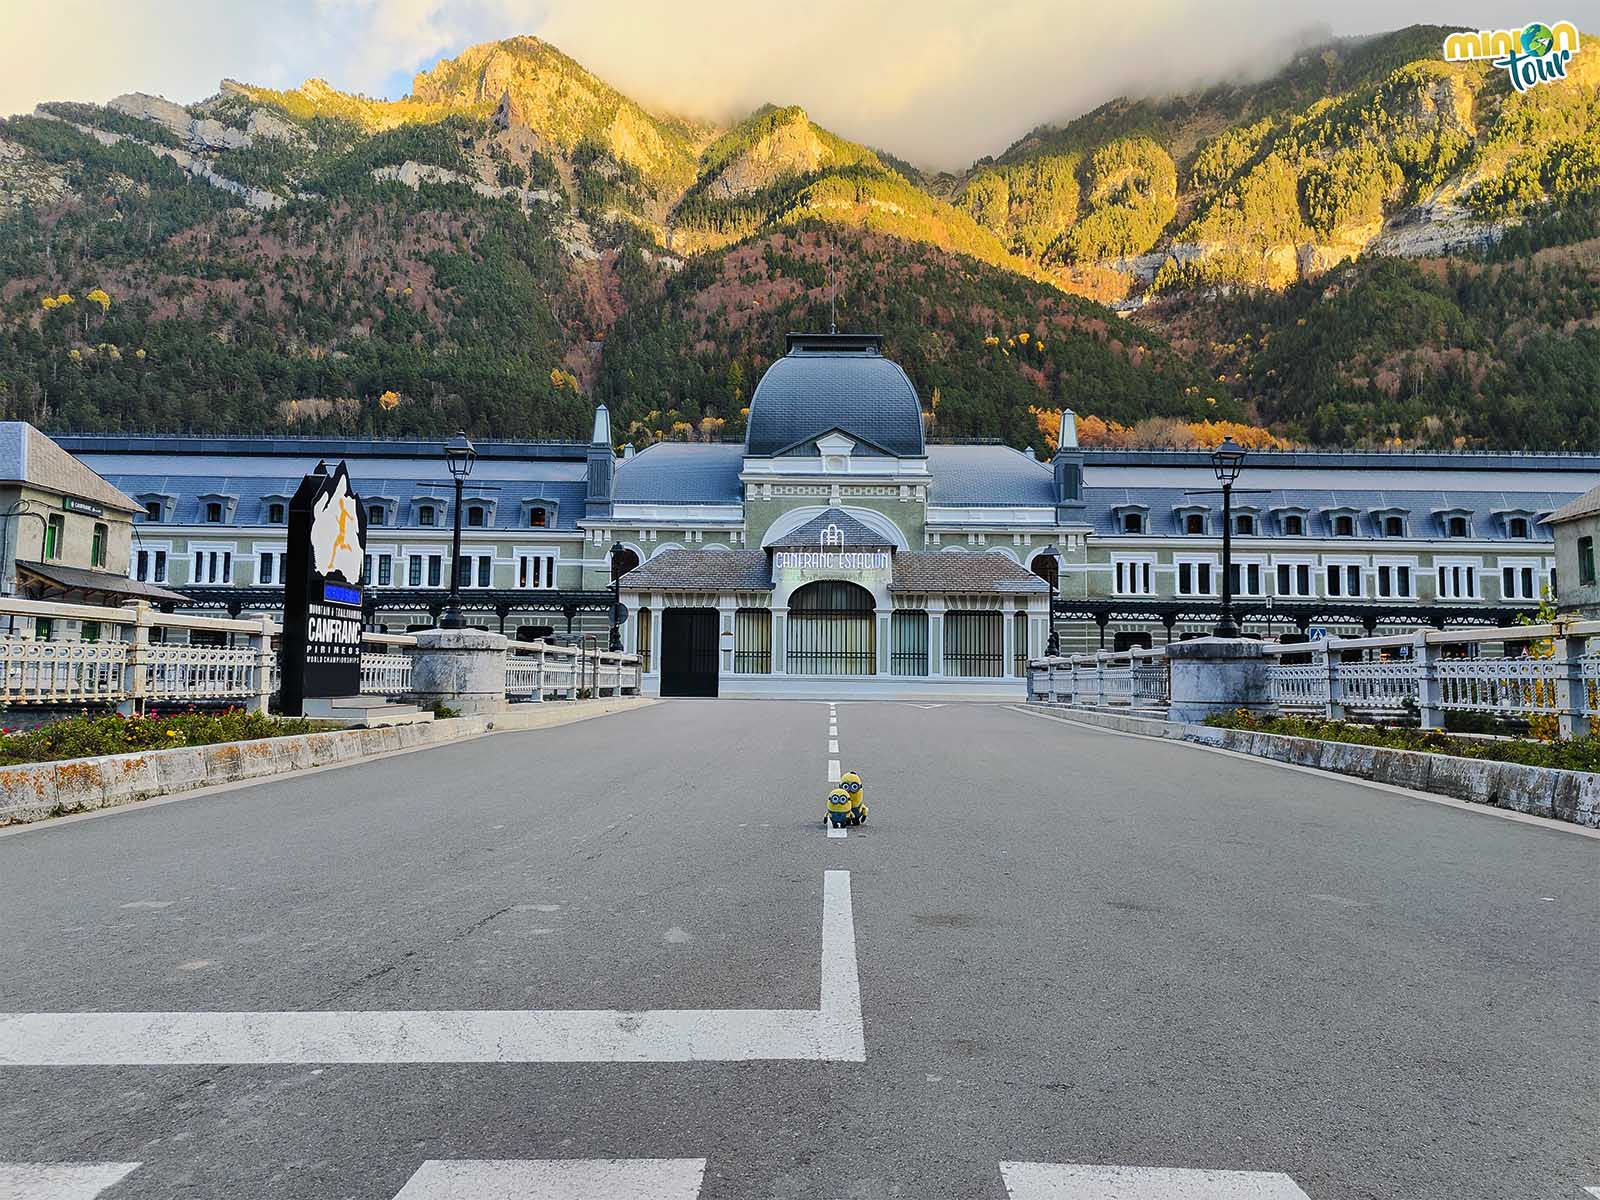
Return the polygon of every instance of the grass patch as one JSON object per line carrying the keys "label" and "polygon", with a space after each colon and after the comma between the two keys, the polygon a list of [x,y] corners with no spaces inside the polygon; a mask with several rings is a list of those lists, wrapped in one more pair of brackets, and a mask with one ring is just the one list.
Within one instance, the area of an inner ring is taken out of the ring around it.
{"label": "grass patch", "polygon": [[314,732],[319,726],[304,718],[277,718],[236,707],[220,712],[151,712],[141,717],[80,715],[26,731],[0,732],[0,766],[6,766],[304,734]]}
{"label": "grass patch", "polygon": [[1546,742],[1527,739],[1483,740],[1455,737],[1445,733],[1409,728],[1379,727],[1295,716],[1259,716],[1243,709],[1207,718],[1205,724],[1218,727],[1330,741],[1587,772],[1600,771],[1600,739],[1590,738]]}

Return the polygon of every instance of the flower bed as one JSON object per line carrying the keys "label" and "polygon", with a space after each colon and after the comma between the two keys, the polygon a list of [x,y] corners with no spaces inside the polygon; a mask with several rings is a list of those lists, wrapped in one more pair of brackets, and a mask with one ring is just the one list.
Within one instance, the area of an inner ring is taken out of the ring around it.
{"label": "flower bed", "polygon": [[1600,772],[1600,739],[1590,738],[1546,742],[1529,739],[1486,739],[1466,738],[1412,728],[1380,727],[1294,716],[1261,716],[1242,709],[1207,719],[1206,724],[1217,727],[1343,743],[1431,753],[1575,771]]}
{"label": "flower bed", "polygon": [[300,718],[277,718],[234,707],[218,713],[192,710],[164,713],[151,712],[142,717],[81,715],[25,731],[7,732],[0,729],[0,766],[47,762],[168,748],[206,745],[305,734],[320,728],[315,722]]}

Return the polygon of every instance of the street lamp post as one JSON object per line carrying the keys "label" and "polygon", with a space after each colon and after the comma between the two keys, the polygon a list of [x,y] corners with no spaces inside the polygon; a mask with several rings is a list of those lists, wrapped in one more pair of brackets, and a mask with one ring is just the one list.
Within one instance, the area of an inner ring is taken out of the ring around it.
{"label": "street lamp post", "polygon": [[623,648],[619,627],[620,609],[620,582],[626,549],[621,542],[613,543],[610,552],[610,565],[612,593],[610,632],[608,650],[620,652]]}
{"label": "street lamp post", "polygon": [[1215,475],[1221,486],[1223,501],[1222,562],[1222,609],[1221,618],[1213,630],[1213,636],[1220,638],[1236,638],[1240,636],[1240,630],[1234,618],[1231,549],[1232,520],[1231,515],[1231,497],[1234,484],[1241,472],[1246,453],[1230,436],[1212,452],[1211,459]]}
{"label": "street lamp post", "polygon": [[1048,637],[1045,651],[1046,657],[1059,657],[1060,651],[1059,635],[1055,626],[1055,602],[1059,577],[1060,557],[1058,549],[1053,544],[1046,547],[1037,557],[1052,562],[1051,576],[1047,579],[1050,589],[1050,595],[1047,619]]}
{"label": "street lamp post", "polygon": [[476,449],[464,431],[460,431],[445,444],[444,451],[447,464],[454,481],[452,552],[450,563],[450,589],[447,603],[439,623],[442,629],[461,629],[465,625],[460,606],[460,571],[463,485],[472,470],[477,454]]}

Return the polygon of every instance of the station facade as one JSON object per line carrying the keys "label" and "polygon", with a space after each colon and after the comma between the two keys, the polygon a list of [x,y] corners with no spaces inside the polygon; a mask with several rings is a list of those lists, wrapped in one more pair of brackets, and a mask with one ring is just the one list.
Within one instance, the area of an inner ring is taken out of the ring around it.
{"label": "station facade", "polygon": [[[611,617],[611,547],[623,546],[624,643],[648,662],[647,691],[705,694],[1016,696],[1027,658],[1043,652],[1053,619],[1064,652],[1162,643],[1207,632],[1218,618],[1222,508],[1208,456],[1200,451],[1082,450],[1071,413],[1063,414],[1063,444],[1048,461],[1001,445],[927,443],[916,389],[874,335],[796,334],[756,386],[743,444],[664,442],[618,456],[603,407],[589,443],[483,443],[463,499],[463,557],[456,565],[467,620],[517,637],[606,635]],[[1508,624],[1560,588],[1547,516],[1600,482],[1600,455],[1260,452],[1250,454],[1235,495],[1232,531],[1235,600],[1246,635],[1288,638],[1463,624]],[[230,613],[273,611],[280,605],[287,499],[318,461],[345,460],[368,513],[368,621],[393,633],[435,624],[448,591],[453,494],[439,444],[379,440],[59,436],[55,439],[137,503],[128,574]]]}

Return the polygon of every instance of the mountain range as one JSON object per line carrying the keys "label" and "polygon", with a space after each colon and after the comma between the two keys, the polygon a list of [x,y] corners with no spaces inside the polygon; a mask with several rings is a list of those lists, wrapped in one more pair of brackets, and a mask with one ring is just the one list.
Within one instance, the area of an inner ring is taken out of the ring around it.
{"label": "mountain range", "polygon": [[1086,437],[1108,444],[1203,445],[1230,431],[1251,443],[1593,449],[1600,443],[1600,48],[1579,51],[1563,79],[1516,92],[1488,62],[1444,62],[1444,28],[1416,27],[1307,49],[1269,79],[1159,99],[1119,99],[1063,124],[1041,127],[963,172],[934,174],[817,126],[800,107],[766,105],[729,127],[651,111],[536,37],[484,43],[417,75],[404,100],[348,95],[317,79],[285,92],[225,80],[216,96],[189,106],[134,93],[101,105],[56,101],[0,123],[0,411],[52,428],[433,434],[456,425],[505,438],[577,436],[595,399],[607,401],[629,439],[737,437],[753,384],[791,326],[878,329],[923,394],[931,434],[1047,447],[1059,406],[1083,413]]}

